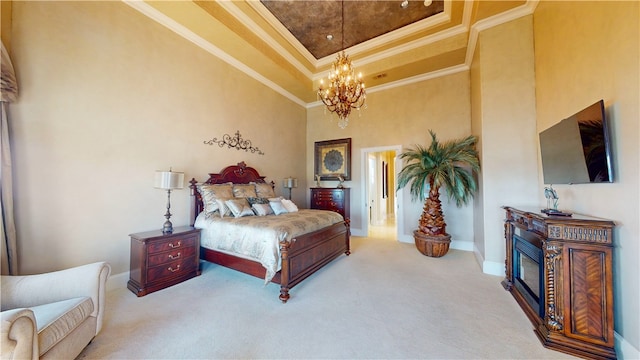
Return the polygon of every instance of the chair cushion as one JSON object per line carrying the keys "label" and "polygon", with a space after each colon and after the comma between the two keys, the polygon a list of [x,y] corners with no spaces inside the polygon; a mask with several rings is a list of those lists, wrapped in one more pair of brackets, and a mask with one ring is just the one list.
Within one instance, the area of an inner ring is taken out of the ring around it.
{"label": "chair cushion", "polygon": [[57,302],[33,307],[30,308],[34,313],[36,319],[38,335],[39,349],[40,356],[45,353],[63,339],[91,315],[94,308],[93,303],[90,297],[79,297]]}

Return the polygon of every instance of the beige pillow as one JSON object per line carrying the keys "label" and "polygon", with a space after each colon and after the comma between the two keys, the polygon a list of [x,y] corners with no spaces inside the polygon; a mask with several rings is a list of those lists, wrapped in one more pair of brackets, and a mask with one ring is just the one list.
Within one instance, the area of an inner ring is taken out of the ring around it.
{"label": "beige pillow", "polygon": [[232,199],[225,201],[226,206],[228,207],[236,218],[246,216],[253,216],[254,214],[246,199],[242,198],[238,199]]}
{"label": "beige pillow", "polygon": [[217,199],[215,200],[219,208],[219,214],[221,218],[231,216],[232,214],[231,210],[229,208],[226,204],[226,201],[230,199],[227,198],[225,199]]}
{"label": "beige pillow", "polygon": [[233,197],[232,184],[228,183],[229,184],[214,184],[198,185],[198,189],[202,197],[203,202],[204,206],[204,210],[206,214],[210,214],[215,212],[219,210],[219,206],[215,199],[228,199]]}
{"label": "beige pillow", "polygon": [[271,184],[263,183],[255,183],[255,187],[257,195],[257,197],[266,198],[276,197],[275,192]]}
{"label": "beige pillow", "polygon": [[264,216],[268,215],[273,214],[273,210],[271,208],[269,204],[253,204],[252,207],[253,211],[259,216]]}
{"label": "beige pillow", "polygon": [[233,196],[237,198],[257,197],[255,186],[256,185],[250,184],[234,184],[233,187]]}

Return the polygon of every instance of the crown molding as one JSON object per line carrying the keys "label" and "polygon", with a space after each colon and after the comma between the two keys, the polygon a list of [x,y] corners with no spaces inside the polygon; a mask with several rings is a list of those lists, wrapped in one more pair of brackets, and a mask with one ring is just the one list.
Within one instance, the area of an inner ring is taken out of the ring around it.
{"label": "crown molding", "polygon": [[[313,66],[317,68],[317,60],[291,33],[260,1],[248,1],[247,3],[261,16],[291,45]],[[250,27],[251,31],[257,30],[253,27]],[[257,24],[253,23],[256,28],[260,28]],[[259,31],[263,31],[261,27]]]}
{"label": "crown molding", "polygon": [[[537,6],[539,0],[529,0],[523,5],[492,17],[480,21],[470,26],[473,0],[465,0],[462,24],[453,27],[442,32],[419,39],[410,42],[358,60],[361,65],[367,64],[427,45],[434,42],[469,31],[468,44],[464,64],[458,65],[373,87],[367,89],[368,94],[386,90],[459,72],[469,70],[477,42],[479,32],[521,17],[532,14]],[[124,3],[210,53],[218,58],[299,105],[307,108],[311,108],[322,105],[321,101],[307,103],[280,86],[238,60],[148,4],[143,0],[120,0]],[[314,81],[322,77],[320,72],[314,74],[307,70],[298,60],[294,58],[253,21],[234,5],[229,5],[230,1],[219,2],[235,17],[258,35],[290,62],[297,69]],[[255,6],[251,0],[249,4],[255,9],[263,8],[268,12],[264,6]],[[319,61],[312,58],[312,64],[318,67]],[[450,0],[445,0],[445,6],[451,6]],[[329,55],[321,60],[330,59]],[[288,39],[293,46],[296,41],[292,42]],[[373,45],[367,44],[367,49]],[[358,45],[349,49],[355,49]]]}
{"label": "crown molding", "polygon": [[[268,44],[268,46],[275,50],[299,71],[310,79],[313,74],[303,64],[294,57],[283,47],[247,15],[237,7],[233,1],[220,1],[219,4],[252,32],[257,35]],[[276,30],[308,60],[312,65],[316,62],[314,57],[295,39],[288,30],[271,15],[273,19],[266,19]],[[258,6],[254,5],[255,3],[262,4],[258,1],[249,1],[248,4],[262,16],[266,16],[263,12],[271,13],[262,5]]]}
{"label": "crown molding", "polygon": [[533,14],[540,0],[528,0],[525,4],[518,7],[494,16],[480,21],[471,26],[469,38],[465,60],[465,64],[470,66],[473,58],[478,38],[480,32],[527,15]]}
{"label": "crown molding", "polygon": [[[427,73],[422,74],[388,83],[372,87],[366,89],[367,94],[375,93],[376,92],[400,87],[419,82],[428,80],[469,70],[469,66],[465,64],[460,64],[447,68]],[[306,107],[307,109],[323,105],[322,101],[318,100],[307,104]]]}
{"label": "crown molding", "polygon": [[[352,57],[369,50],[410,35],[416,32],[447,23],[451,20],[451,4],[452,0],[444,0],[445,7],[443,12],[361,43],[345,49]],[[328,66],[334,61],[336,54],[332,54],[317,60],[266,7],[259,1],[248,1],[247,3],[261,16],[307,60],[316,68]],[[435,37],[429,36],[404,44],[395,47],[386,51],[390,56],[417,48],[439,40],[443,38],[437,33]],[[245,14],[234,5],[225,8],[229,9],[233,7],[236,10],[230,13],[243,23],[247,20],[245,25],[252,31],[260,33],[264,40],[271,44],[278,44]],[[465,1],[465,12],[467,7],[471,7],[471,1]],[[377,61],[380,57],[374,56],[369,62]],[[287,60],[298,62],[293,57],[287,56]],[[318,73],[308,77],[316,78]],[[443,37],[453,36],[450,34]],[[361,58],[360,63],[364,62]],[[224,1],[220,3],[229,3]]]}
{"label": "crown molding", "polygon": [[140,0],[121,0],[126,4],[148,17],[164,26],[213,55],[251,77],[296,103],[302,106],[306,106],[306,102],[292,94],[274,82],[270,80],[236,59],[198,35],[151,6]]}

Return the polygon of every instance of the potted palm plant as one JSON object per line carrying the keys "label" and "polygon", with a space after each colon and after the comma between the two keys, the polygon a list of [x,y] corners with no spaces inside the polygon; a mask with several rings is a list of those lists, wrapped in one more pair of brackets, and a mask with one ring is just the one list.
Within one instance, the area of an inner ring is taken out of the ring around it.
{"label": "potted palm plant", "polygon": [[406,159],[407,163],[399,173],[397,191],[403,188],[411,182],[410,192],[413,200],[419,200],[424,202],[423,211],[419,220],[418,229],[413,232],[416,246],[423,255],[434,257],[441,257],[448,252],[451,236],[446,233],[446,226],[440,200],[440,189],[443,188],[451,199],[455,201],[458,208],[467,203],[473,196],[477,188],[477,184],[474,175],[480,171],[480,164],[476,148],[477,138],[472,136],[440,143],[433,131],[429,130],[431,137],[431,144],[427,147],[417,145],[412,149],[408,149],[399,155],[401,159]]}

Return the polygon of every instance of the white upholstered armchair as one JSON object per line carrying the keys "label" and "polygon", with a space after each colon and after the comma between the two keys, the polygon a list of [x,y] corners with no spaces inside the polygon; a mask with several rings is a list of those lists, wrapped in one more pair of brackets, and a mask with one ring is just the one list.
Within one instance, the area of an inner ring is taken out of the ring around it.
{"label": "white upholstered armchair", "polygon": [[64,270],[42,274],[21,276],[1,276],[1,317],[2,321],[0,339],[1,355],[2,359],[36,359],[40,358],[59,359],[74,359],[98,333],[101,329],[105,306],[106,282],[111,270],[108,263],[99,262]]}

